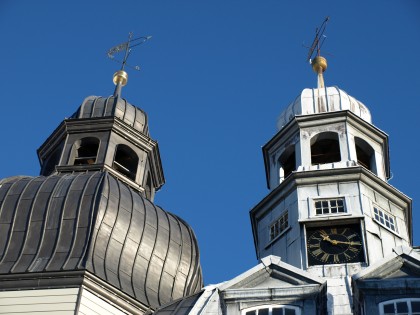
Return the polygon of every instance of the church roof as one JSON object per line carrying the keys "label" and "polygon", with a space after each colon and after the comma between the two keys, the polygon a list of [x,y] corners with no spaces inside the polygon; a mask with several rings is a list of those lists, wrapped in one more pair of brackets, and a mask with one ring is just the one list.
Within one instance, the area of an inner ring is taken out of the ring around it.
{"label": "church roof", "polygon": [[185,221],[155,205],[135,191],[106,172],[69,173],[50,176],[28,177],[19,176],[6,179],[0,181],[0,274],[40,273],[58,271],[87,270],[139,301],[154,308],[171,301],[198,292],[202,286],[202,278],[197,241],[192,230]]}
{"label": "church roof", "polygon": [[334,86],[335,87],[329,87],[312,89],[306,88],[296,98],[280,115],[277,121],[277,128],[280,129],[296,116],[301,115],[305,115],[346,110],[352,111],[355,114],[367,122],[371,123],[371,117],[370,112],[365,105],[339,88]]}
{"label": "church roof", "polygon": [[101,97],[99,96],[88,96],[83,102],[74,114],[70,118],[76,119],[85,118],[113,117],[117,117],[130,126],[146,135],[149,135],[148,122],[146,113],[137,107],[131,104],[126,100],[118,96]]}

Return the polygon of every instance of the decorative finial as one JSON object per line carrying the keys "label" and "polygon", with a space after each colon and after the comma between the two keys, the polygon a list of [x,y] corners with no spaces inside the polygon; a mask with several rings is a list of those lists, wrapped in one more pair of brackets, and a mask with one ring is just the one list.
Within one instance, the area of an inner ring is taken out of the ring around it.
{"label": "decorative finial", "polygon": [[[324,84],[323,73],[327,68],[327,60],[320,55],[320,51],[323,44],[326,38],[324,34],[326,27],[327,22],[329,21],[329,17],[326,17],[324,21],[319,28],[316,29],[316,33],[315,38],[310,48],[309,47],[309,52],[307,57],[307,61],[312,65],[312,69],[318,74],[318,88],[324,88]],[[315,52],[316,50],[316,56],[313,58]]]}
{"label": "decorative finial", "polygon": [[[119,96],[121,93],[121,88],[127,84],[128,80],[128,74],[124,70],[126,66],[138,71],[140,70],[140,66],[130,66],[127,62],[128,58],[130,55],[132,48],[138,46],[153,37],[151,36],[143,36],[133,39],[132,40],[133,34],[131,31],[129,34],[128,41],[113,47],[107,52],[108,57],[113,60],[119,63],[122,65],[120,70],[114,73],[113,81],[116,86],[114,93],[114,96]],[[114,55],[119,52],[125,50],[124,57],[122,61],[115,59]]]}

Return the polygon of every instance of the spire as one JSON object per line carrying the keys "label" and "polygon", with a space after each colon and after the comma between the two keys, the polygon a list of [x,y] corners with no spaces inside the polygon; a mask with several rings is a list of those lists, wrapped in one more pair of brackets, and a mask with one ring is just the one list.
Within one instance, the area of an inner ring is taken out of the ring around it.
{"label": "spire", "polygon": [[[122,87],[126,85],[128,81],[128,74],[124,70],[126,66],[130,67],[137,71],[141,70],[139,66],[131,66],[127,63],[128,57],[129,57],[133,47],[137,46],[143,43],[151,38],[153,36],[143,36],[133,39],[133,34],[131,31],[129,34],[128,41],[113,47],[108,50],[107,54],[109,58],[121,64],[121,70],[115,72],[113,77],[113,81],[116,86],[115,90],[113,95],[116,97],[121,95],[121,91]],[[124,57],[122,61],[115,59],[114,55],[121,51],[125,51]]]}
{"label": "spire", "polygon": [[[324,34],[326,27],[327,22],[329,21],[329,17],[326,17],[324,21],[319,28],[316,29],[316,34],[312,44],[309,50],[307,59],[312,66],[312,69],[317,73],[318,79],[318,88],[325,88],[323,74],[327,68],[327,60],[320,55],[320,51],[323,44],[326,38]],[[316,51],[316,56],[312,60],[312,58],[312,57]]]}

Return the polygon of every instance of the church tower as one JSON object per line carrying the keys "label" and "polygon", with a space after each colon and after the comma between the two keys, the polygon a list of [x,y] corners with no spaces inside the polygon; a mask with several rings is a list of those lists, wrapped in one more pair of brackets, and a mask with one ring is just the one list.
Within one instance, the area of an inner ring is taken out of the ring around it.
{"label": "church tower", "polygon": [[[255,247],[259,264],[231,279],[220,284],[205,287],[203,291],[190,298],[177,301],[158,310],[154,315],[207,314],[250,315],[415,315],[420,314],[420,249],[412,246],[412,200],[388,183],[390,175],[388,136],[372,124],[370,112],[366,106],[337,87],[325,87],[323,74],[327,67],[327,60],[320,55],[322,33],[325,29],[326,19],[317,34],[309,56],[313,70],[318,74],[318,88],[304,89],[281,114],[277,122],[278,132],[262,148],[269,193],[250,212]],[[316,49],[318,54],[313,59],[312,54]]]}
{"label": "church tower", "polygon": [[[121,97],[122,87],[127,84],[128,74],[121,69],[114,74],[115,92],[109,97],[90,96],[85,99],[75,113],[60,124],[38,150],[41,167],[40,177],[17,176],[0,180],[0,313],[19,314],[47,313],[56,314],[149,314],[162,305],[200,291],[203,284],[197,240],[193,231],[187,223],[176,215],[166,211],[153,203],[155,193],[165,182],[160,157],[158,143],[150,137],[146,113]],[[115,47],[126,52],[123,67],[133,43],[130,36],[130,41]]]}
{"label": "church tower", "polygon": [[390,170],[388,136],[372,123],[370,112],[365,105],[339,88],[324,86],[323,73],[327,67],[327,60],[318,55],[311,61],[313,70],[318,74],[318,88],[304,89],[297,97],[280,115],[277,122],[278,133],[262,147],[267,185],[270,193],[250,211],[257,259],[270,255],[280,256],[282,261],[308,272],[313,275],[327,279],[329,314],[352,314],[351,276],[376,263],[393,253],[393,249],[400,246],[412,247],[412,200],[389,184]]}

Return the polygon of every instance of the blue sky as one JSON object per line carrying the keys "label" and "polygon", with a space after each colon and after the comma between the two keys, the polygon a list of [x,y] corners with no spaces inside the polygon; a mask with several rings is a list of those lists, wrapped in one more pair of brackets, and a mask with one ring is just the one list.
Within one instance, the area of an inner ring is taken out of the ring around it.
{"label": "blue sky", "polygon": [[390,148],[392,179],[390,183],[413,199],[414,243],[420,245],[419,217],[417,203],[420,198],[419,186],[420,84],[420,1],[281,1],[277,0],[249,1],[230,0],[194,1],[190,0],[166,1],[61,1],[0,1],[0,75],[1,98],[0,131],[2,147],[0,151],[0,178],[16,175],[38,175],[39,169],[36,150],[61,121],[72,114],[88,95],[109,95],[113,93],[112,75],[119,66],[105,56],[109,48],[126,40],[130,30],[137,35],[153,35],[152,39],[133,52],[129,63],[141,65],[141,72],[129,71],[129,83],[123,90],[123,96],[148,113],[151,135],[159,144],[167,183],[156,196],[155,203],[189,221],[199,239],[205,284],[227,280],[257,264],[248,211],[267,194],[261,148],[276,132],[276,119],[284,108],[305,88],[316,86],[316,77],[306,61],[307,50],[301,44],[311,44],[316,28],[328,14],[331,18],[327,28],[324,49],[329,65],[325,78],[326,86],[336,85],[361,101],[370,109],[374,124],[390,136]]}

